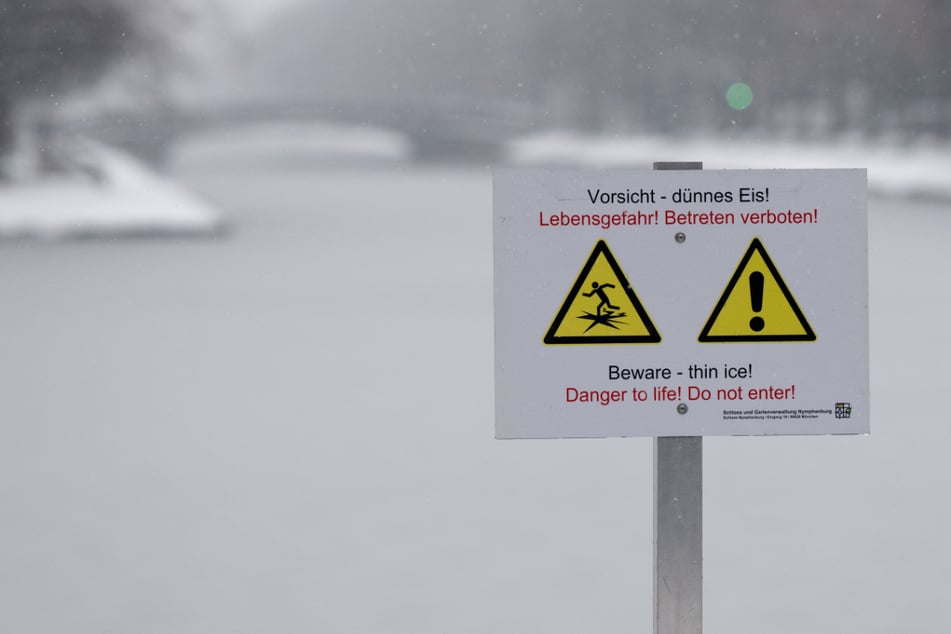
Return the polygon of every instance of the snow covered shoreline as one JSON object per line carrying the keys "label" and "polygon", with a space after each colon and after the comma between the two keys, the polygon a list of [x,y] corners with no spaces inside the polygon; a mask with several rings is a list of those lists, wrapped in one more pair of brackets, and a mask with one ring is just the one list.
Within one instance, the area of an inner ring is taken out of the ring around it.
{"label": "snow covered shoreline", "polygon": [[581,166],[601,168],[630,166],[649,167],[655,161],[703,161],[710,169],[783,169],[868,168],[869,192],[876,195],[951,200],[951,145],[908,145],[872,144],[858,140],[813,145],[786,141],[771,142],[747,140],[732,141],[714,138],[673,138],[645,136],[615,137],[594,136],[564,131],[551,131],[517,140],[510,145],[508,159],[516,165]]}
{"label": "snow covered shoreline", "polygon": [[154,172],[134,159],[118,151],[88,143],[89,163],[95,167],[95,174],[71,173],[0,184],[0,240],[22,239],[55,240],[74,238],[151,236],[208,236],[221,234],[227,228],[222,213],[175,183]]}

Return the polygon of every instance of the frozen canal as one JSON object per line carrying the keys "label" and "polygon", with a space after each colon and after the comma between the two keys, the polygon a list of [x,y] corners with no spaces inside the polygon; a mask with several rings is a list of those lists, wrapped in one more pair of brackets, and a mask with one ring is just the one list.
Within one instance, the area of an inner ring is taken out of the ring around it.
{"label": "frozen canal", "polygon": [[[282,166],[178,165],[179,176],[225,210],[235,223],[232,236],[216,240],[144,240],[4,245],[0,251],[2,318],[0,381],[0,632],[73,634],[346,633],[363,634],[648,633],[651,625],[651,440],[495,441],[493,437],[491,190],[488,170]],[[715,438],[705,440],[705,631],[755,634],[949,632],[951,620],[945,606],[951,568],[949,418],[946,405],[951,298],[944,280],[951,269],[951,208],[946,204],[875,199],[870,202],[872,429],[871,437]]]}

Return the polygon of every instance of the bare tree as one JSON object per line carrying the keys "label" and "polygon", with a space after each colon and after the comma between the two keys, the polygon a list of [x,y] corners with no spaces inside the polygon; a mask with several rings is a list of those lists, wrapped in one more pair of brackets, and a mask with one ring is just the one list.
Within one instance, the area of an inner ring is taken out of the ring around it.
{"label": "bare tree", "polygon": [[144,0],[0,0],[0,155],[9,152],[17,135],[16,124],[18,113],[27,103],[41,101],[58,102],[64,94],[81,87],[89,86],[104,76],[117,62],[139,56],[150,56],[157,50],[161,28]]}

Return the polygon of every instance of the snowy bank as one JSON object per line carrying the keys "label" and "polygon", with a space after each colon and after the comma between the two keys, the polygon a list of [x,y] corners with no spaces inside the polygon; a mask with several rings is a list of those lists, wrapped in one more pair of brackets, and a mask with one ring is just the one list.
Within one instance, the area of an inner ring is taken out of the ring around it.
{"label": "snowy bank", "polygon": [[173,150],[172,163],[179,164],[192,162],[215,163],[251,162],[270,164],[344,164],[374,162],[399,162],[407,160],[411,156],[412,146],[408,139],[400,133],[379,128],[316,122],[263,122],[254,124],[217,129],[191,136],[176,145]]}
{"label": "snowy bank", "polygon": [[220,232],[225,224],[221,213],[171,181],[155,173],[125,154],[96,144],[84,143],[84,162],[90,166],[88,173],[71,173],[0,184],[0,239],[25,238],[49,240],[79,237],[102,237],[164,235],[212,235]]}
{"label": "snowy bank", "polygon": [[522,165],[550,165],[608,167],[634,166],[649,167],[655,161],[702,161],[709,169],[826,168],[868,168],[869,191],[883,195],[951,198],[951,145],[876,145],[858,141],[848,141],[813,145],[781,141],[774,142],[704,138],[692,139],[676,139],[646,136],[632,137],[599,137],[570,132],[554,131],[520,139],[510,144],[508,157],[511,162]]}

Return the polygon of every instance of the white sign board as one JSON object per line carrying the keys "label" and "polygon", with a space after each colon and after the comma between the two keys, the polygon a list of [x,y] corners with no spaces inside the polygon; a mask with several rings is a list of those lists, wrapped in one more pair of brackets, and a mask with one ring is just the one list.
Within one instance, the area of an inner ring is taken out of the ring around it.
{"label": "white sign board", "polygon": [[502,170],[494,175],[496,437],[513,438],[812,434],[863,434],[869,432],[867,221],[866,170],[594,171]]}

